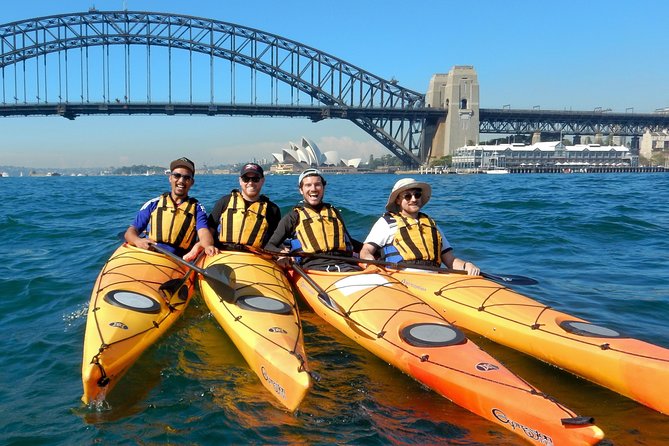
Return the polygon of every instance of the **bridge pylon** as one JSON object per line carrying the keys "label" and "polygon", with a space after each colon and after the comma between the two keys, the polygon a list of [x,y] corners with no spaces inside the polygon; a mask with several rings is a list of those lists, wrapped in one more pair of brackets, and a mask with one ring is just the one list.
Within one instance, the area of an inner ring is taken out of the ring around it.
{"label": "bridge pylon", "polygon": [[456,149],[465,145],[479,144],[479,87],[478,78],[473,66],[455,66],[446,74],[435,74],[431,78],[426,96],[426,105],[430,107],[447,108],[447,114],[438,121],[432,141],[430,155],[428,161],[453,154]]}

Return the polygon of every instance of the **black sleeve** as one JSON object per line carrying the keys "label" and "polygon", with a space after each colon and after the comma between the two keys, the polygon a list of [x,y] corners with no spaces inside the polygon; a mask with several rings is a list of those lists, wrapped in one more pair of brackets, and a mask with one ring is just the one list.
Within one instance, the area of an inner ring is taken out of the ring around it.
{"label": "black sleeve", "polygon": [[213,230],[217,230],[220,220],[223,209],[225,209],[229,203],[231,197],[232,196],[228,194],[221,197],[215,204],[211,212],[208,217],[207,222],[209,228]]}
{"label": "black sleeve", "polygon": [[271,251],[281,251],[283,248],[283,242],[293,234],[297,226],[298,216],[297,212],[291,211],[280,220],[275,231],[274,231],[265,248]]}
{"label": "black sleeve", "polygon": [[277,228],[281,219],[281,212],[279,207],[274,203],[270,201],[268,204],[267,213],[266,217],[268,226],[267,230],[263,239],[263,247],[267,244],[271,236],[273,235]]}

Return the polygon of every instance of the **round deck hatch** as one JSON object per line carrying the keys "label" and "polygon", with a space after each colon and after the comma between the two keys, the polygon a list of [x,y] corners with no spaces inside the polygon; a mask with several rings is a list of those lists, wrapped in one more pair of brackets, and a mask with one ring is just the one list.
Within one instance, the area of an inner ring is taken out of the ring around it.
{"label": "round deck hatch", "polygon": [[559,324],[561,328],[570,333],[582,336],[609,338],[613,338],[624,337],[618,331],[586,322],[580,321],[563,321]]}
{"label": "round deck hatch", "polygon": [[438,347],[459,344],[466,341],[465,335],[459,330],[449,325],[430,323],[416,323],[408,326],[402,329],[400,333],[402,338],[411,345],[419,347]]}
{"label": "round deck hatch", "polygon": [[160,313],[161,307],[159,303],[153,299],[147,296],[133,292],[120,290],[116,290],[108,293],[104,296],[104,300],[109,303],[116,306],[144,313]]}
{"label": "round deck hatch", "polygon": [[263,296],[241,296],[236,300],[237,305],[242,308],[247,310],[258,311],[280,314],[290,314],[292,311],[292,307],[286,303],[276,299]]}

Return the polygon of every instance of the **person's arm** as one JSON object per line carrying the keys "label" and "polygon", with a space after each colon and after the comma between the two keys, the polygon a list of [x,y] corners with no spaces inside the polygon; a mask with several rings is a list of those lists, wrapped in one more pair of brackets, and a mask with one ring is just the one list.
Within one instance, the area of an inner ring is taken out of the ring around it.
{"label": "person's arm", "polygon": [[[288,248],[284,247],[283,242],[292,235],[297,225],[297,219],[299,218],[296,212],[292,211],[281,219],[276,229],[265,247],[266,250],[277,252],[289,252]],[[290,258],[288,257],[279,256],[276,260],[279,266],[286,268],[290,266]]]}
{"label": "person's arm", "polygon": [[264,247],[266,247],[271,237],[276,230],[281,220],[281,213],[280,209],[277,205],[270,201],[267,210],[267,230],[263,238],[262,245]]}
{"label": "person's arm", "polygon": [[386,244],[391,243],[394,236],[394,229],[390,229],[388,222],[381,216],[375,223],[364,241],[363,247],[360,251],[360,258],[371,260],[376,259],[375,255],[381,248],[381,246],[385,246]]}
{"label": "person's arm", "polygon": [[375,260],[375,253],[377,252],[378,248],[378,247],[371,243],[364,243],[362,248],[360,251],[360,258],[363,259],[371,260]]}
{"label": "person's arm", "polygon": [[267,250],[278,252],[284,252],[286,251],[283,243],[294,231],[297,224],[297,213],[293,211],[283,217],[279,222],[276,229],[273,233],[266,245]]}
{"label": "person's arm", "polygon": [[156,206],[159,198],[155,198],[146,202],[137,213],[133,222],[127,229],[124,235],[126,242],[139,248],[148,250],[151,244],[156,242],[148,237],[144,238],[140,237],[140,235],[147,227],[150,221],[151,215]]}
{"label": "person's arm", "polygon": [[453,252],[452,248],[450,248],[441,254],[441,260],[448,268],[458,270],[462,270],[466,271],[468,275],[480,275],[480,269],[476,265],[472,263],[456,257]]}

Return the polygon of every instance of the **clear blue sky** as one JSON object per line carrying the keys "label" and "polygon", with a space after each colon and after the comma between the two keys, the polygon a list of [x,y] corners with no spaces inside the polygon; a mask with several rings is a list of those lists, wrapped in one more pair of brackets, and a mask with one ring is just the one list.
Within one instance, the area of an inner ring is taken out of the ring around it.
{"label": "clear blue sky", "polygon": [[[178,13],[231,22],[277,34],[322,50],[384,78],[396,78],[402,86],[424,93],[433,74],[447,72],[454,65],[474,65],[479,77],[481,108],[500,108],[508,103],[513,108],[592,110],[598,106],[622,113],[631,106],[635,112],[650,112],[669,105],[669,50],[667,34],[669,3],[665,0],[608,1],[600,0],[523,1],[379,0],[300,1],[254,0],[111,0],[81,1],[26,0],[2,2],[0,24],[54,14],[86,11],[93,6],[99,10],[133,10]],[[313,123],[307,119],[220,117],[81,117],[71,121],[61,118],[0,118],[0,165],[35,167],[95,167],[146,164],[166,165],[172,158],[184,155],[207,165],[266,158],[304,136],[315,141],[322,150],[338,150],[343,157],[378,155],[389,153],[364,132],[346,120],[329,120]]]}

